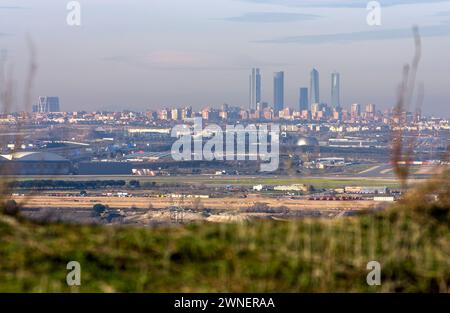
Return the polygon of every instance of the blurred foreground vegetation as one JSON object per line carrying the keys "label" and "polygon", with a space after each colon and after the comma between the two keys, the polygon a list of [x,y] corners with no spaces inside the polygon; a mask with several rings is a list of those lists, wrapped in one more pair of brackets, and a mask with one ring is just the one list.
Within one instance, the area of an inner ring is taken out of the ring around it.
{"label": "blurred foreground vegetation", "polygon": [[[148,229],[139,228],[35,223],[18,218],[0,214],[0,291],[5,292],[322,292],[330,291],[393,292],[449,292],[450,286],[450,187],[447,179],[426,183],[394,207],[386,211],[330,220],[320,219],[307,219],[287,222],[283,221],[254,222],[242,224],[200,224]],[[69,261],[78,261],[81,265],[81,287],[66,286],[66,266]],[[367,263],[372,260],[381,262],[381,286],[367,286]],[[431,190],[435,200],[427,198]]]}

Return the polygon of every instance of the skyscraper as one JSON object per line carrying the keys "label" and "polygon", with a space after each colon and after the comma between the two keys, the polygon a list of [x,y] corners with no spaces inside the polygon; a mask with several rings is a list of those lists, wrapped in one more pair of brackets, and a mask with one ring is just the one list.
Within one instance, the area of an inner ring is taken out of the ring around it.
{"label": "skyscraper", "polygon": [[320,103],[319,92],[319,73],[314,67],[310,75],[310,105],[312,105],[314,103]]}
{"label": "skyscraper", "polygon": [[309,110],[308,90],[308,88],[302,87],[301,89],[300,87],[299,105],[299,111],[301,112],[305,110]]}
{"label": "skyscraper", "polygon": [[250,92],[249,99],[250,103],[249,108],[252,110],[256,110],[258,103],[261,103],[261,77],[259,68],[254,68],[252,69],[252,73],[250,76],[250,84],[249,88]]}
{"label": "skyscraper", "polygon": [[333,109],[336,109],[340,107],[340,74],[337,72],[333,72],[331,75],[331,104]]}
{"label": "skyscraper", "polygon": [[280,111],[283,110],[284,106],[284,73],[285,72],[281,71],[279,72],[275,72],[274,75],[274,109],[277,114],[279,110]]}

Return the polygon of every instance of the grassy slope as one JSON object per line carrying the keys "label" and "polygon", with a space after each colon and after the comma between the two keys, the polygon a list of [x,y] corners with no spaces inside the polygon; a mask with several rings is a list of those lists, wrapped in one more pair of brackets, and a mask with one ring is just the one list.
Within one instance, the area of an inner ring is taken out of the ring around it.
{"label": "grassy slope", "polygon": [[[293,222],[260,222],[241,225],[206,224],[152,229],[144,229],[128,227],[82,226],[58,224],[42,225],[0,216],[0,291],[62,292],[75,291],[86,292],[90,291],[157,292],[171,291],[192,292],[249,292],[378,291],[448,291],[450,284],[450,239],[448,202],[438,208],[432,206],[412,210],[408,204],[391,211],[380,214],[334,220],[305,220]],[[80,262],[82,267],[82,283],[80,287],[70,288],[65,285],[66,263],[73,260]],[[366,265],[371,259],[382,263],[382,286],[369,287],[366,283]]]}

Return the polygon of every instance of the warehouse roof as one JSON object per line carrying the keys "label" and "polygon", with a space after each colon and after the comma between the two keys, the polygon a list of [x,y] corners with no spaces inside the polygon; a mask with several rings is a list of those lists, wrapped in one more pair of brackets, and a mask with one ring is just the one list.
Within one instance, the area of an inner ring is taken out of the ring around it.
{"label": "warehouse roof", "polygon": [[4,160],[4,159],[8,160],[25,161],[66,161],[68,160],[58,155],[53,153],[41,152],[16,152],[16,153],[4,155],[0,155],[0,160]]}

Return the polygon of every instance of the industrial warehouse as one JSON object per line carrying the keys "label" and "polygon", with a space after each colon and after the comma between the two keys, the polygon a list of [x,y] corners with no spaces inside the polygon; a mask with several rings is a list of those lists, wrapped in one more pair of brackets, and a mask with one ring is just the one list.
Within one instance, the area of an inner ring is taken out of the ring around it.
{"label": "industrial warehouse", "polygon": [[8,175],[68,175],[71,171],[71,162],[68,160],[56,154],[40,152],[17,152],[12,154],[0,155],[0,167],[2,168],[2,172]]}

